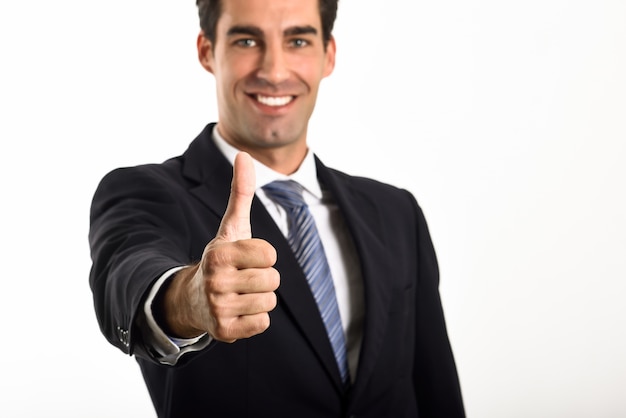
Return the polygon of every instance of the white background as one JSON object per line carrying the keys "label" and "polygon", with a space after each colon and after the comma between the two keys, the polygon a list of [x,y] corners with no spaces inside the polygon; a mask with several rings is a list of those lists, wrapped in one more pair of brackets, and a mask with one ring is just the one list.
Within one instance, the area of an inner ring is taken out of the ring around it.
{"label": "white background", "polygon": [[[587,417],[626,417],[626,163],[626,2],[619,0],[444,1],[440,2],[341,0],[336,30],[338,56],[336,72],[324,82],[310,131],[310,144],[327,165],[392,183],[412,191],[425,211],[440,262],[442,296],[468,414],[470,418]],[[195,59],[196,13],[193,1],[112,0],[103,2],[30,0],[0,4],[0,167],[2,270],[0,297],[0,417],[154,417],[154,413],[136,362],[108,344],[98,331],[87,280],[90,262],[87,238],[90,199],[100,178],[113,167],[160,161],[181,153],[200,130],[216,117],[212,78]]]}

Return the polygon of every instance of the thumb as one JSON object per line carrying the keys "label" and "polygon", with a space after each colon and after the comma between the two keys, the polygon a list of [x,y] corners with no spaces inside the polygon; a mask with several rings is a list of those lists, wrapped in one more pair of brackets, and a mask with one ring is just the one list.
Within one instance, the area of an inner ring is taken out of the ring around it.
{"label": "thumb", "polygon": [[217,237],[230,242],[251,238],[250,211],[256,187],[256,182],[255,171],[253,161],[249,154],[244,152],[240,152],[235,159],[233,167],[233,176],[228,204],[217,234]]}

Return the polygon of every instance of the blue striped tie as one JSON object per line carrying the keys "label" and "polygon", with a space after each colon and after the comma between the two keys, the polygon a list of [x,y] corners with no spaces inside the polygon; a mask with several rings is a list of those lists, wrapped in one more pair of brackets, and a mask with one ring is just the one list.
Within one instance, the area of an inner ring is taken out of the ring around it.
{"label": "blue striped tie", "polygon": [[349,374],[345,338],[337,303],[333,281],[321,241],[313,218],[302,196],[302,187],[299,183],[292,181],[275,181],[263,187],[268,197],[285,209],[288,216],[289,226],[288,241],[298,261],[304,272],[317,304],[333,349],[343,383],[347,385]]}

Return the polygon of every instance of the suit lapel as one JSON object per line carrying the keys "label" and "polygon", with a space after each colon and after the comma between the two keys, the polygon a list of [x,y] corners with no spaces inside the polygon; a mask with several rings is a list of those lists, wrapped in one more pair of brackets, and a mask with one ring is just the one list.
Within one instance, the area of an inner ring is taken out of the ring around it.
{"label": "suit lapel", "polygon": [[230,192],[230,185],[232,178],[232,166],[218,149],[211,137],[214,124],[209,124],[189,146],[183,156],[183,164],[182,168],[183,176],[195,183],[190,189],[190,193],[195,196],[208,207],[220,218],[224,215]]}
{"label": "suit lapel", "polygon": [[378,209],[378,204],[371,196],[351,187],[349,177],[337,175],[317,160],[318,174],[319,179],[332,193],[342,213],[353,238],[360,262],[364,285],[365,309],[365,316],[363,330],[363,337],[356,379],[353,389],[353,396],[357,396],[367,385],[372,373],[385,338],[389,314],[393,278],[389,278],[389,272],[393,270],[391,263],[393,258],[388,252],[388,247],[381,238],[386,236],[382,230],[385,221]]}

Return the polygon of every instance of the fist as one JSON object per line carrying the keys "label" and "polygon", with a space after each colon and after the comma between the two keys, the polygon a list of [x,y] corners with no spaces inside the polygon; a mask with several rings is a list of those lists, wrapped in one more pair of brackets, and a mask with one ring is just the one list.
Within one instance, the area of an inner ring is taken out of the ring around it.
{"label": "fist", "polygon": [[275,292],[280,282],[279,272],[272,267],[276,261],[276,251],[267,241],[251,238],[250,212],[256,186],[254,166],[250,155],[242,152],[237,155],[233,169],[233,177],[228,205],[215,238],[205,247],[201,261],[195,266],[183,270],[177,274],[165,297],[165,314],[168,326],[177,336],[189,338],[206,332],[216,340],[229,342],[263,333],[270,325],[269,312],[275,308],[277,301]]}

